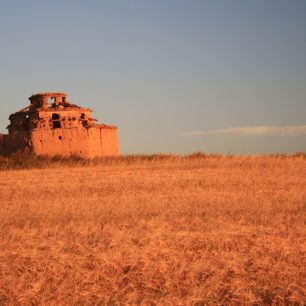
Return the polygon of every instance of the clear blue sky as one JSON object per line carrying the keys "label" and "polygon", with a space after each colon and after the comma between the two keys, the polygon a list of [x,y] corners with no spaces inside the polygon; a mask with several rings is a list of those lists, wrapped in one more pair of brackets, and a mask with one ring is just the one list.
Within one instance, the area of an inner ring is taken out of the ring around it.
{"label": "clear blue sky", "polygon": [[32,93],[44,91],[66,91],[74,103],[92,108],[100,123],[118,124],[122,153],[149,153],[162,152],[187,153],[196,151],[243,154],[306,151],[306,0],[300,0],[243,0],[239,1],[197,0],[108,0],[48,0],[0,0],[0,130],[5,133],[9,115],[27,105],[27,99]]}

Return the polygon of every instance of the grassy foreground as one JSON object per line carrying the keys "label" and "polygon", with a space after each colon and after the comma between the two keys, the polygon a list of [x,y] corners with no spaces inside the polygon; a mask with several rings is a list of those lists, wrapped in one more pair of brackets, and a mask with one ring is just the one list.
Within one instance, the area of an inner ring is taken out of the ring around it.
{"label": "grassy foreground", "polygon": [[303,305],[306,299],[306,228],[306,155],[251,157],[215,156],[195,155],[183,158],[172,156],[130,157],[89,161],[53,159],[0,159],[0,186],[0,305],[133,305],[137,304],[150,305],[260,305],[265,304],[284,305]]}

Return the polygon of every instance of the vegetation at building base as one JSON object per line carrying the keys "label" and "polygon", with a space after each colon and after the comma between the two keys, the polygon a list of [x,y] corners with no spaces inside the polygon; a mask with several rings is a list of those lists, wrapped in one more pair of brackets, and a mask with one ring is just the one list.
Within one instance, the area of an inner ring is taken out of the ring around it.
{"label": "vegetation at building base", "polygon": [[28,165],[18,164],[18,157],[9,171],[1,170],[0,178],[0,304],[9,305],[49,304],[66,305],[248,305],[303,305],[306,299],[305,285],[306,249],[306,159],[304,154],[252,157],[237,156],[205,155],[197,153],[190,156],[132,156],[86,161],[75,158],[71,160],[34,158]]}
{"label": "vegetation at building base", "polygon": [[196,160],[194,159],[201,160],[205,159],[208,160],[226,160],[233,159],[237,160],[258,159],[273,159],[277,160],[284,159],[290,159],[295,158],[306,159],[306,153],[302,152],[298,152],[293,154],[272,154],[248,156],[213,154],[208,154],[201,152],[197,152],[185,155],[178,155],[165,153],[148,155],[142,154],[125,155],[110,157],[100,157],[88,159],[75,155],[68,157],[56,156],[52,157],[42,156],[37,156],[28,151],[23,151],[12,154],[8,157],[2,156],[0,154],[0,170],[19,169],[49,168],[56,167],[82,167],[100,165],[105,165],[122,163],[126,164],[137,163],[163,161]]}

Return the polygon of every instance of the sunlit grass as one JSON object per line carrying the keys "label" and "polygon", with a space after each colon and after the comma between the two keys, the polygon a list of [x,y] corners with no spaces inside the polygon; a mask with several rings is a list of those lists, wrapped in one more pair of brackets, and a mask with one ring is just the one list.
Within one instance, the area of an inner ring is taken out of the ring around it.
{"label": "sunlit grass", "polygon": [[100,304],[104,305],[141,304],[149,305],[262,304],[302,304],[305,300],[305,265],[306,158],[304,154],[254,157],[196,154],[182,157],[171,155],[131,156],[90,160],[53,158],[54,159],[18,156],[9,159],[1,158],[0,186],[0,304],[76,304],[83,305]]}

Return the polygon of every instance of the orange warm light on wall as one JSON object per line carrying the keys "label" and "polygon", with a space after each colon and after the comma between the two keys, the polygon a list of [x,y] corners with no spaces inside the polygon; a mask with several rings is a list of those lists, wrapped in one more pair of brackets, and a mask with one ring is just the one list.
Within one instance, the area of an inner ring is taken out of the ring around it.
{"label": "orange warm light on wall", "polygon": [[118,129],[116,126],[101,124],[97,124],[97,120],[92,117],[92,110],[75,105],[68,101],[67,94],[58,92],[49,92],[32,95],[29,99],[32,104],[9,116],[10,124],[8,127],[8,134],[0,134],[0,154],[5,155],[9,155],[15,152],[26,150],[31,150],[35,155],[58,156],[66,156],[77,155],[86,158],[90,158],[102,156],[114,156],[119,155],[119,150]]}

